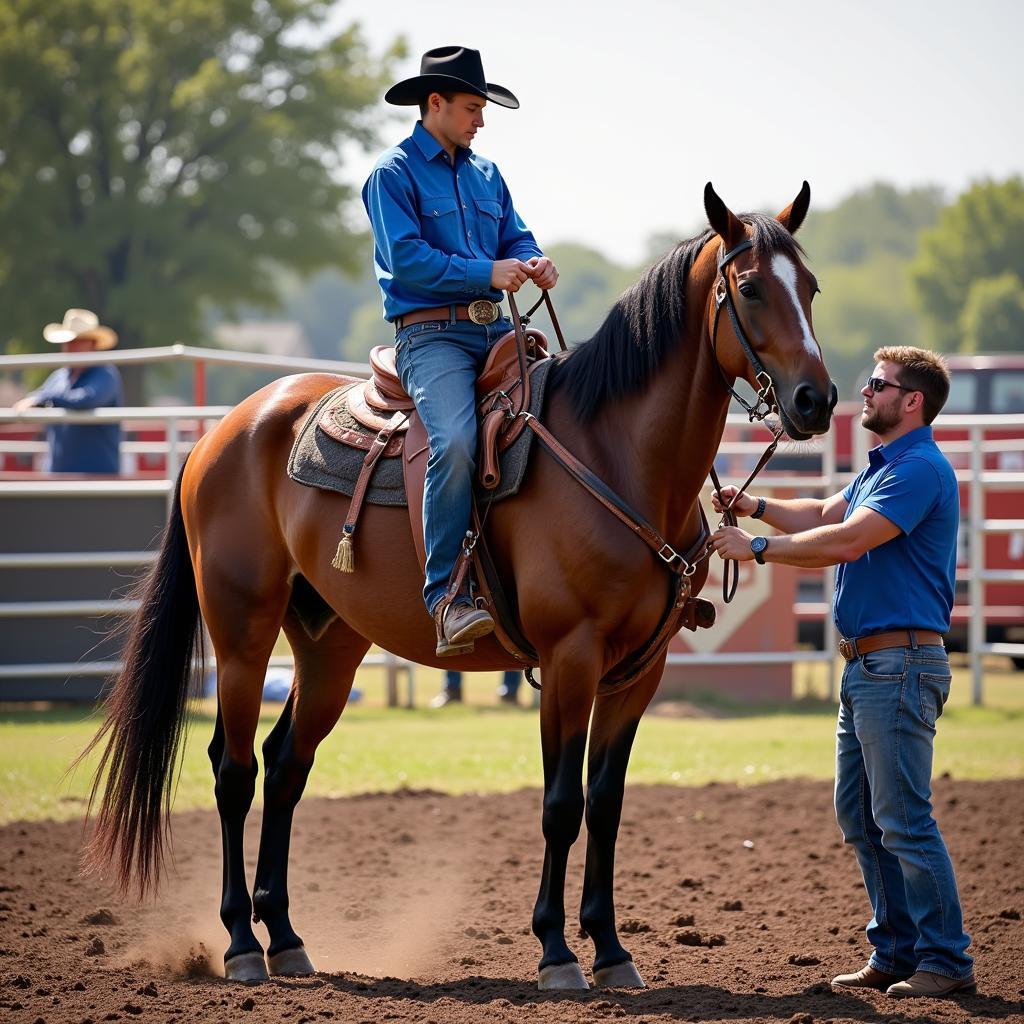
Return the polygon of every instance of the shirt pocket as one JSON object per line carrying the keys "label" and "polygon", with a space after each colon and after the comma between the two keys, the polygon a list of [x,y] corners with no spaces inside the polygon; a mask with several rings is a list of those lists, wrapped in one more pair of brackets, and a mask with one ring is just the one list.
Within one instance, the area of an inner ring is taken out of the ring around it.
{"label": "shirt pocket", "polygon": [[424,197],[420,199],[420,216],[423,238],[432,246],[450,254],[462,254],[464,247],[461,240],[462,228],[456,198],[448,196]]}
{"label": "shirt pocket", "polygon": [[475,199],[480,236],[480,244],[484,252],[492,259],[498,258],[499,233],[501,216],[501,205],[497,200],[481,199]]}

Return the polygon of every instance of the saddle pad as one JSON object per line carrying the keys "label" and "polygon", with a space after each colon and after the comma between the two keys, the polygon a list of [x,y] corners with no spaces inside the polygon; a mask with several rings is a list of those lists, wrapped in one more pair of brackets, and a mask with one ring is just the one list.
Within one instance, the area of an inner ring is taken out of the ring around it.
{"label": "saddle pad", "polygon": [[[353,385],[347,384],[326,394],[309,414],[292,448],[287,467],[289,477],[300,484],[352,496],[367,451],[339,443],[317,427],[328,405],[347,402],[345,391]],[[500,457],[501,482],[494,491],[480,491],[479,499],[487,504],[516,494],[524,478],[534,434],[527,428]],[[365,498],[371,504],[404,507],[407,503],[401,458],[383,457],[377,461]],[[529,412],[538,417],[542,411],[547,375],[554,360],[550,358],[537,362],[530,375],[531,399]],[[372,438],[376,435],[340,410],[332,410],[332,417],[349,429],[357,429]]]}

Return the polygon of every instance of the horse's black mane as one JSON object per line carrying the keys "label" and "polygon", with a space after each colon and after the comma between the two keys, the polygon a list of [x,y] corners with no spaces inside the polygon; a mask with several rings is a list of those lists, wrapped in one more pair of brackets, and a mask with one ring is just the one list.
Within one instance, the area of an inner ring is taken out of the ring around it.
{"label": "horse's black mane", "polygon": [[[582,423],[591,420],[605,403],[640,390],[659,367],[672,347],[680,342],[685,332],[687,312],[685,302],[687,277],[698,254],[715,233],[709,229],[695,237],[681,242],[618,299],[595,335],[588,341],[574,347],[553,366],[550,382],[555,388],[568,390],[575,415]],[[767,256],[783,251],[799,260],[803,250],[789,232],[774,218],[758,213],[744,213],[738,217],[752,228],[755,256]]]}

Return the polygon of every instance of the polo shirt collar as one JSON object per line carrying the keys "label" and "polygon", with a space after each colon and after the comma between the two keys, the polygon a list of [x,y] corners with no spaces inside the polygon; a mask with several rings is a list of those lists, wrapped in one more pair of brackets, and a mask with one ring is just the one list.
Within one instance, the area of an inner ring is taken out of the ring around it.
{"label": "polo shirt collar", "polygon": [[922,441],[932,440],[933,434],[931,425],[924,425],[911,431],[887,445],[880,445],[868,452],[872,462],[879,460],[883,462],[888,462],[895,458],[914,445]]}

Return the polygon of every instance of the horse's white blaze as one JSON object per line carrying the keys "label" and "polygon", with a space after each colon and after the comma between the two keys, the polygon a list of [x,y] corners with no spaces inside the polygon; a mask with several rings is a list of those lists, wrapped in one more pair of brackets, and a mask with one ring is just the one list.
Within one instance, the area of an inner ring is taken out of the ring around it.
{"label": "horse's white blaze", "polygon": [[810,355],[820,358],[820,349],[813,335],[808,322],[798,298],[796,288],[797,274],[796,265],[790,257],[783,253],[778,253],[772,258],[771,268],[774,274],[783,285],[792,301],[802,334],[803,345]]}

